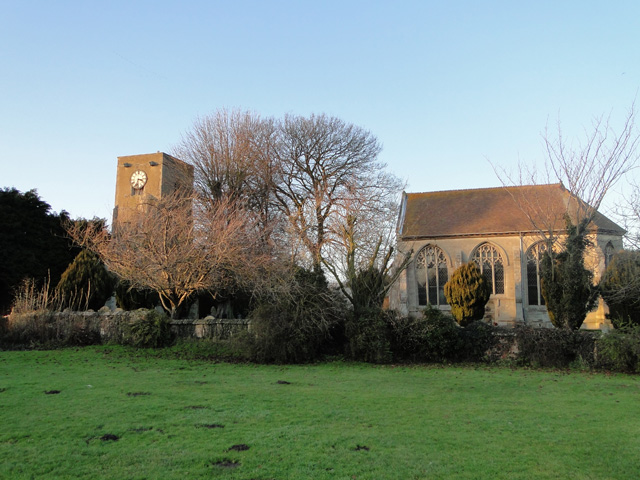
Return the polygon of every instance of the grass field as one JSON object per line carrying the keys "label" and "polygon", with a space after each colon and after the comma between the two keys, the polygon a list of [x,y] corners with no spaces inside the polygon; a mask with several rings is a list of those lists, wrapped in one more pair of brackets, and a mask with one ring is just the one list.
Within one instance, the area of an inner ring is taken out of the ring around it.
{"label": "grass field", "polygon": [[633,376],[464,367],[415,366],[403,367],[334,363],[305,366],[257,366],[162,358],[151,352],[138,352],[120,347],[93,347],[75,350],[0,352],[0,478],[216,479],[526,479],[533,478],[602,479],[637,479],[640,475],[640,380]]}

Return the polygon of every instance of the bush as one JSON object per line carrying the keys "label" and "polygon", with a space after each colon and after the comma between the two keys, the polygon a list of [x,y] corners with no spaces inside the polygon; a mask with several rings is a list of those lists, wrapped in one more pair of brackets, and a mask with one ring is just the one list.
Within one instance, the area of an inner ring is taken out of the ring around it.
{"label": "bush", "polygon": [[159,348],[168,346],[172,344],[174,340],[174,336],[171,330],[171,326],[169,317],[155,310],[148,310],[142,317],[132,321],[126,330],[125,337],[125,343],[129,344],[135,347],[148,348]]}
{"label": "bush", "polygon": [[330,339],[330,332],[342,321],[345,309],[344,302],[337,294],[329,289],[322,273],[302,269],[298,269],[292,277],[287,289],[267,298],[263,298],[249,314],[251,322],[250,333],[239,337],[235,341],[236,346],[245,355],[258,362],[277,363],[304,363],[317,359],[323,347]]}
{"label": "bush", "polygon": [[423,362],[448,362],[455,361],[464,356],[463,350],[464,346],[462,339],[461,330],[451,316],[432,306],[428,306],[421,317],[403,317],[394,319],[392,323],[392,348],[395,359],[399,359]]}
{"label": "bush", "polygon": [[566,330],[567,329],[534,328],[527,326],[520,326],[515,329],[518,351],[517,360],[520,364],[541,367],[565,368],[577,363],[581,366],[594,366],[595,334],[591,332]]}
{"label": "bush", "polygon": [[615,254],[600,281],[600,289],[602,297],[607,304],[610,310],[609,318],[616,329],[632,325],[640,325],[640,251],[623,251]]}
{"label": "bush", "polygon": [[413,316],[398,316],[391,319],[391,348],[394,361],[402,361],[421,362],[426,361],[428,348],[427,339],[427,321],[424,316],[415,317]]}
{"label": "bush", "polygon": [[490,297],[490,289],[479,268],[474,262],[470,262],[461,266],[453,272],[451,279],[444,285],[444,291],[447,302],[451,307],[451,311],[453,316],[461,326],[465,327],[473,321],[480,320],[484,317],[485,310],[485,306]]}
{"label": "bush", "polygon": [[497,332],[497,328],[482,321],[475,321],[464,328],[460,330],[461,341],[462,345],[460,359],[461,360],[472,362],[487,362],[492,360],[489,352],[495,347],[498,342]]}
{"label": "bush", "polygon": [[634,373],[640,373],[640,326],[634,326],[625,329],[612,331],[602,336],[597,343],[597,365],[598,367],[615,371]]}
{"label": "bush", "polygon": [[380,308],[370,307],[364,311],[356,318],[353,313],[347,321],[345,328],[345,333],[348,340],[347,347],[347,354],[351,359],[374,363],[388,363],[391,359],[389,317],[394,314],[385,311]]}
{"label": "bush", "polygon": [[320,347],[326,336],[326,331],[314,324],[313,320],[295,314],[287,306],[280,303],[272,305],[262,304],[250,313],[251,325],[249,334],[241,335],[236,342],[244,342],[239,350],[253,360],[263,363],[303,363],[312,361],[317,358]]}
{"label": "bush", "polygon": [[424,317],[426,322],[425,328],[426,352],[426,356],[425,360],[438,362],[457,361],[462,355],[463,344],[461,340],[461,329],[456,323],[453,318],[437,309],[426,309]]}

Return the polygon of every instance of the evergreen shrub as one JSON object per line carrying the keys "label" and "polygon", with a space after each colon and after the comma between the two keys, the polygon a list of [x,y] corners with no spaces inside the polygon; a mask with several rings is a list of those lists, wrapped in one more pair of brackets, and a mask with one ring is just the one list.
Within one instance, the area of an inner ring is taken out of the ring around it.
{"label": "evergreen shrub", "polygon": [[322,272],[298,269],[292,279],[287,291],[277,292],[270,296],[259,300],[257,304],[248,316],[251,322],[250,331],[234,340],[235,345],[241,354],[261,363],[303,363],[313,361],[318,358],[327,342],[331,341],[330,334],[337,325],[344,322],[345,304],[341,297],[329,288]]}
{"label": "evergreen shrub", "polygon": [[426,340],[427,336],[427,322],[424,316],[397,316],[392,318],[390,323],[391,347],[394,361],[402,361],[421,362],[426,361],[428,348]]}
{"label": "evergreen shrub", "polygon": [[398,317],[392,320],[392,349],[395,360],[405,360],[417,362],[450,362],[455,361],[464,356],[463,350],[464,346],[460,328],[450,315],[428,304],[421,317]]}
{"label": "evergreen shrub", "polygon": [[595,364],[594,351],[597,333],[582,331],[576,331],[564,329],[540,328],[535,328],[528,326],[517,326],[515,331],[518,353],[516,358],[519,364],[537,367],[558,368],[565,368],[576,364],[582,367],[589,367]]}
{"label": "evergreen shrub", "polygon": [[493,360],[492,355],[493,350],[498,342],[498,328],[491,325],[481,320],[472,323],[460,330],[461,341],[462,345],[460,358],[458,359],[470,362],[489,362]]}
{"label": "evergreen shrub", "polygon": [[313,322],[307,322],[305,317],[296,315],[284,301],[273,304],[263,303],[257,306],[249,315],[251,323],[250,331],[237,337],[234,342],[242,354],[255,361],[262,363],[303,363],[315,360],[320,346],[324,338],[324,331],[314,328]]}
{"label": "evergreen shrub", "polygon": [[154,308],[145,312],[141,317],[134,320],[127,327],[124,337],[124,343],[129,344],[135,347],[146,348],[159,348],[168,346],[172,344],[174,340],[174,335],[172,331],[169,317],[165,314],[158,312]]}
{"label": "evergreen shrub", "polygon": [[345,333],[347,340],[347,355],[350,359],[374,363],[386,363],[390,361],[392,357],[391,352],[389,318],[394,314],[380,308],[370,307],[360,312],[357,318],[352,312],[347,321],[345,327]]}
{"label": "evergreen shrub", "polygon": [[597,346],[597,366],[601,368],[619,372],[636,373],[640,373],[640,326],[636,325],[622,329],[609,332],[603,335],[598,339]]}
{"label": "evergreen shrub", "polygon": [[608,317],[616,329],[622,328],[633,325],[640,325],[640,251],[623,251],[614,255],[600,281],[600,292],[610,311]]}
{"label": "evergreen shrub", "polygon": [[491,293],[489,287],[477,265],[473,262],[464,264],[454,271],[449,281],[444,285],[444,291],[447,302],[451,307],[451,311],[453,316],[460,325],[464,327],[476,320],[481,320],[484,316],[485,310],[485,306],[489,299]]}
{"label": "evergreen shrub", "polygon": [[541,265],[541,290],[550,320],[555,327],[570,330],[576,330],[580,328],[588,312],[595,306],[598,295],[598,289],[592,284],[593,274],[584,264],[584,252],[590,242],[586,237],[586,226],[583,221],[579,229],[566,218],[567,237],[563,251],[556,253],[550,246],[544,254]]}
{"label": "evergreen shrub", "polygon": [[62,309],[67,308],[74,310],[85,310],[90,309],[97,310],[103,306],[112,294],[115,284],[115,278],[109,273],[100,259],[96,254],[88,250],[82,250],[64,272],[56,288],[56,292],[60,298]]}

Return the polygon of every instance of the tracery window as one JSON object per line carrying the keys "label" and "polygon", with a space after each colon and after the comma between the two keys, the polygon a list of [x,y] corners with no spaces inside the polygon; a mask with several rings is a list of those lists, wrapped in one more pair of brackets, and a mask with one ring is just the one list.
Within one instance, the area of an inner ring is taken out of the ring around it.
{"label": "tracery window", "polygon": [[430,304],[435,306],[447,304],[444,294],[444,286],[448,279],[448,272],[446,260],[446,256],[443,250],[436,246],[430,245],[426,245],[418,254],[416,258],[416,275],[418,287],[418,295],[419,305],[423,306]]}
{"label": "tracery window", "polygon": [[492,294],[504,294],[504,262],[502,257],[496,248],[492,244],[484,243],[477,248],[471,260],[477,264],[489,286]]}
{"label": "tracery window", "polygon": [[545,305],[544,299],[541,292],[540,283],[541,267],[543,256],[547,250],[547,245],[543,242],[538,242],[530,247],[527,252],[526,261],[526,266],[527,270],[526,275],[527,283],[528,305]]}

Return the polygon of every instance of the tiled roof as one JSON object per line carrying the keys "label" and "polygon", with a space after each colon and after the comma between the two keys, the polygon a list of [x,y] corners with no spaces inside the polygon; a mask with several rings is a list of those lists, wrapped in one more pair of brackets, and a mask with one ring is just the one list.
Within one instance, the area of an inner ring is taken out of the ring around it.
{"label": "tiled roof", "polygon": [[[402,239],[445,237],[471,235],[511,234],[533,232],[551,226],[555,232],[563,230],[565,225],[564,215],[567,211],[574,218],[579,201],[560,184],[476,189],[418,193],[408,193],[404,195],[402,223],[400,227],[400,235]],[[598,212],[589,228],[621,235],[625,230]],[[533,227],[532,220],[538,227]]]}

